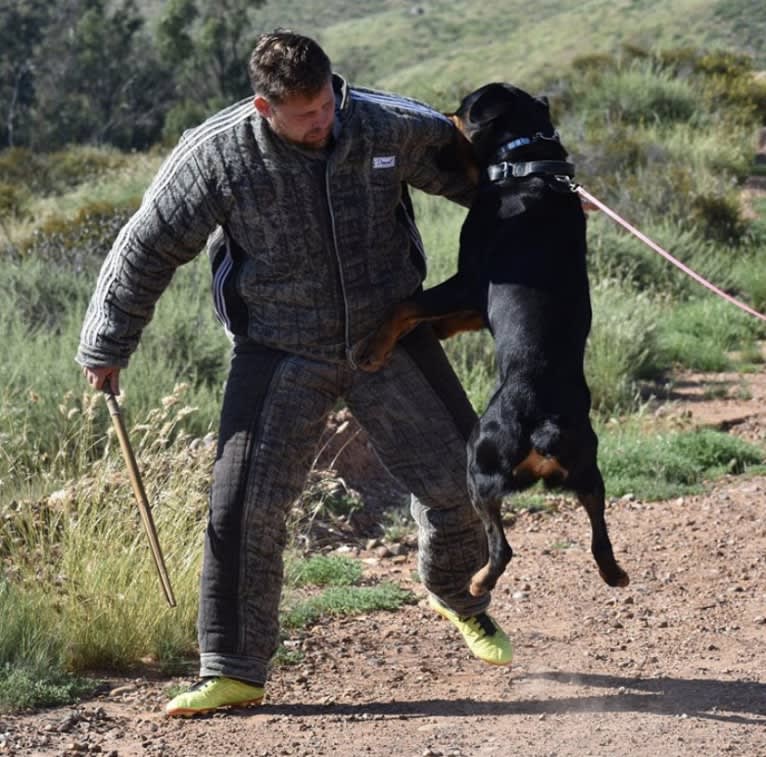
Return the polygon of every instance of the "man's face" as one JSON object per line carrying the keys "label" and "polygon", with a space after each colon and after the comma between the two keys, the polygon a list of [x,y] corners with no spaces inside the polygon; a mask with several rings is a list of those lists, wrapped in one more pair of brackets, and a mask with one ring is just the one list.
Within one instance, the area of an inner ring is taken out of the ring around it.
{"label": "man's face", "polygon": [[316,95],[310,96],[299,94],[288,96],[282,103],[272,103],[260,96],[255,97],[255,106],[258,111],[269,123],[272,129],[284,139],[304,148],[318,150],[326,147],[331,138],[335,112],[335,98],[331,80],[329,78],[327,83]]}

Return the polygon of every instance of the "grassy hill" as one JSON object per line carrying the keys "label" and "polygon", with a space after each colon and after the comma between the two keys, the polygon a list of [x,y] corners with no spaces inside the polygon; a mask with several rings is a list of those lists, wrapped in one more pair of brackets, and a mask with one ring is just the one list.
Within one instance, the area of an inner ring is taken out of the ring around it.
{"label": "grassy hill", "polygon": [[[646,48],[690,46],[710,50],[723,48],[751,54],[759,68],[766,68],[766,5],[758,0],[675,0],[669,3],[658,0],[541,0],[533,4],[519,0],[330,0],[274,0],[255,12],[259,31],[286,25],[318,38],[332,57],[338,70],[356,83],[387,88],[434,100],[434,105],[447,106],[466,89],[493,79],[509,80],[524,87],[539,87],[581,55],[615,51],[624,45]],[[156,18],[162,5],[156,0],[142,3],[150,19]]]}
{"label": "grassy hill", "polygon": [[[163,298],[122,383],[123,405],[180,604],[172,615],[165,611],[134,514],[132,495],[101,398],[87,389],[73,360],[82,319],[101,261],[162,160],[167,146],[140,155],[92,146],[74,146],[56,153],[0,151],[0,311],[4,351],[0,369],[0,670],[0,709],[72,699],[79,685],[62,672],[125,667],[152,657],[164,671],[182,670],[193,656],[196,586],[214,438],[229,347],[210,305],[210,272],[204,254],[180,270]],[[467,89],[495,78],[549,91],[560,130],[583,185],[701,273],[760,310],[766,311],[766,199],[753,193],[745,213],[741,189],[753,163],[753,134],[766,119],[766,86],[733,56],[704,54],[717,49],[750,53],[766,69],[766,7],[761,0],[676,0],[540,0],[537,4],[471,0],[274,0],[256,13],[262,29],[288,25],[317,37],[335,60],[336,69],[356,83],[391,88],[450,109]],[[589,220],[589,260],[594,317],[586,366],[601,443],[600,458],[610,497],[658,498],[683,495],[723,472],[739,473],[763,461],[763,445],[753,446],[724,433],[687,431],[681,418],[654,412],[648,393],[671,388],[675,369],[762,371],[766,327],[698,287],[605,218],[594,213]],[[416,210],[430,262],[429,284],[453,272],[463,209],[440,199],[416,194]],[[492,341],[487,334],[462,334],[445,345],[472,402],[481,410],[495,385]],[[328,490],[308,487],[301,504],[307,521],[335,507]],[[352,505],[341,486],[336,505],[344,518]],[[143,0],[147,16],[156,19],[161,2]],[[285,606],[284,620],[297,616],[295,607]]]}

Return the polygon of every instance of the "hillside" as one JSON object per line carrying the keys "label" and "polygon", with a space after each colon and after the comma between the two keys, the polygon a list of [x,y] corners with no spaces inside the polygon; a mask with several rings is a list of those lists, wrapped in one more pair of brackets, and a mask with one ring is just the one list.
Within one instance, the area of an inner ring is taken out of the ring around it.
{"label": "hillside", "polygon": [[[427,609],[411,539],[396,544],[397,549],[363,548],[352,538],[336,537],[337,554],[354,554],[363,562],[367,581],[393,581],[413,592],[415,601],[396,612],[370,612],[354,617],[328,618],[286,640],[299,659],[274,670],[264,707],[178,722],[161,717],[171,687],[191,683],[194,670],[172,680],[146,665],[126,676],[107,675],[97,695],[73,706],[0,717],[0,753],[46,757],[89,753],[178,757],[203,754],[302,757],[389,757],[498,757],[515,753],[531,757],[749,755],[764,756],[766,703],[763,583],[766,573],[766,535],[762,516],[765,476],[730,476],[700,494],[660,502],[630,495],[610,502],[608,517],[615,548],[632,579],[629,588],[612,590],[599,581],[589,555],[585,514],[571,502],[562,501],[550,512],[521,512],[508,521],[508,533],[516,554],[493,596],[492,611],[513,637],[515,659],[511,668],[491,668],[470,657],[453,629]],[[752,398],[705,398],[682,392],[673,407],[680,419],[690,412],[699,425],[729,423],[735,435],[763,434],[766,382],[762,373],[748,380]],[[711,380],[737,382],[738,375],[684,376],[686,389],[699,388]]]}
{"label": "hillside", "polygon": [[[318,37],[332,57],[339,71],[358,83],[402,90],[409,94],[452,101],[459,91],[496,78],[534,87],[553,76],[577,56],[614,51],[625,45],[647,48],[690,46],[711,49],[723,48],[752,55],[758,67],[766,67],[766,5],[755,0],[676,0],[670,4],[656,0],[542,0],[532,6],[521,0],[360,0],[330,0],[326,2],[284,0],[270,2],[255,13],[261,31],[285,25]],[[143,4],[149,18],[155,18],[162,3],[152,0]]]}
{"label": "hillside", "polygon": [[[222,388],[231,350],[211,307],[209,261],[204,253],[177,271],[123,377],[121,402],[172,576],[179,607],[168,613],[157,588],[123,464],[102,397],[88,390],[74,360],[82,321],[101,263],[182,129],[251,90],[239,66],[256,32],[284,24],[318,37],[343,73],[355,83],[390,88],[450,109],[470,87],[499,78],[550,95],[551,113],[583,186],[703,276],[766,314],[766,171],[754,137],[766,127],[766,74],[766,41],[766,4],[753,2],[622,0],[553,1],[402,0],[272,1],[260,8],[255,0],[136,0],[153,22],[162,8],[202,8],[208,16],[181,31],[202,37],[224,19],[249,34],[228,57],[237,68],[227,89],[216,89],[215,57],[203,38],[156,67],[154,40],[141,35],[130,56],[117,53],[125,27],[102,15],[84,27],[79,4],[20,3],[23,8],[65,8],[72,34],[49,21],[48,40],[75,40],[59,54],[44,43],[33,46],[52,66],[23,115],[28,140],[0,153],[0,322],[5,325],[0,383],[0,753],[237,754],[390,754],[466,757],[525,750],[525,754],[656,754],[671,728],[687,752],[758,754],[764,721],[764,547],[766,326],[704,290],[600,213],[588,214],[588,259],[594,316],[585,363],[616,545],[632,566],[630,592],[612,593],[593,580],[580,510],[536,490],[504,508],[517,557],[497,593],[494,609],[513,634],[518,659],[511,673],[481,670],[413,599],[421,600],[410,511],[389,478],[338,468],[336,447],[324,442],[303,494],[290,510],[288,564],[301,566],[288,580],[281,615],[286,633],[269,693],[271,707],[250,719],[214,717],[195,724],[163,723],[158,711],[173,685],[186,682],[196,667],[195,619],[201,550]],[[418,191],[412,196],[429,263],[427,286],[452,275],[465,208]],[[473,405],[481,413],[496,387],[492,337],[486,332],[447,339],[444,346]],[[303,580],[305,566],[323,557],[355,563],[360,578],[328,586]],[[99,674],[111,687],[73,708],[20,716],[21,710],[76,702]],[[341,410],[327,427],[329,438],[344,448],[353,429]],[[101,106],[121,117],[109,139],[101,129]],[[132,125],[150,113],[144,146],[134,147]],[[78,0],[102,11],[133,0]],[[244,25],[234,6],[259,21]],[[496,742],[483,739],[483,718]]]}

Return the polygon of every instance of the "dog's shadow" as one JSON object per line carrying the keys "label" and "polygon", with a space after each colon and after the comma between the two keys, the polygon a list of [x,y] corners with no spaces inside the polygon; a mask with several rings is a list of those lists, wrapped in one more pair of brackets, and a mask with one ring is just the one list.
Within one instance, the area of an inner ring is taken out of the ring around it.
{"label": "dog's shadow", "polygon": [[260,712],[294,717],[337,716],[364,719],[375,716],[404,718],[536,715],[593,712],[642,712],[675,717],[685,716],[732,723],[766,726],[766,684],[758,682],[668,678],[641,679],[603,675],[559,672],[543,672],[523,675],[519,680],[518,691],[523,694],[526,683],[547,681],[584,687],[611,689],[609,693],[540,699],[526,696],[512,701],[457,699],[424,699],[409,701],[354,704],[270,704]]}

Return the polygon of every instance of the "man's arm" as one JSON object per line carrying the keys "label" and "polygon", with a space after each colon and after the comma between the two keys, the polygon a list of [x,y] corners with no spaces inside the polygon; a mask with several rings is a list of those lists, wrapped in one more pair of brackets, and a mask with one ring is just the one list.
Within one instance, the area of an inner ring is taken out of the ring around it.
{"label": "man's arm", "polygon": [[[194,145],[183,139],[167,160],[145,194],[142,205],[121,231],[103,265],[83,325],[76,360],[89,369],[125,367],[138,342],[143,329],[152,317],[157,300],[168,285],[177,267],[194,258],[204,246],[207,237],[223,217],[194,157]],[[104,383],[98,378],[94,378],[97,384]]]}
{"label": "man's arm", "polygon": [[408,123],[405,131],[406,179],[409,184],[430,194],[440,195],[467,207],[471,204],[478,182],[478,173],[470,143],[444,115],[434,112],[432,116],[423,116]]}

